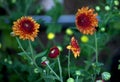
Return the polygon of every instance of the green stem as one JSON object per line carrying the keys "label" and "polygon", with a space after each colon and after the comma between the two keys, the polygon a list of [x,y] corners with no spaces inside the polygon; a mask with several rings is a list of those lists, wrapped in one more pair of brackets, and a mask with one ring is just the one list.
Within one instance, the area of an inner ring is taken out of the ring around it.
{"label": "green stem", "polygon": [[29,39],[29,44],[32,56],[33,59],[34,57],[34,55],[32,46],[30,41]]}
{"label": "green stem", "polygon": [[18,38],[16,36],[16,39],[18,43],[18,44],[21,49],[30,60],[32,61],[32,58],[27,55],[27,53],[22,46]]}
{"label": "green stem", "polygon": [[43,50],[45,49],[44,45],[39,37],[37,37],[37,40],[40,42],[38,42],[40,46]]}
{"label": "green stem", "polygon": [[23,77],[22,78],[20,74],[14,67],[13,69],[18,76],[22,81],[22,82],[26,82]]}
{"label": "green stem", "polygon": [[48,67],[51,71],[57,78],[59,81],[60,79],[60,78],[54,71],[50,66],[48,63],[46,63]]}
{"label": "green stem", "polygon": [[63,82],[62,71],[62,67],[61,66],[59,57],[57,57],[58,61],[59,69],[60,74],[61,82]]}
{"label": "green stem", "polygon": [[24,53],[25,53],[26,57],[28,57],[34,64],[39,70],[41,73],[41,70],[36,63],[34,57],[33,51],[30,40],[29,43],[29,45],[31,50],[32,58],[29,56],[28,55],[28,54],[24,49],[22,46],[22,45],[17,37],[16,38],[16,39],[18,43],[19,46]]}
{"label": "green stem", "polygon": [[96,57],[96,63],[98,63],[98,47],[97,40],[97,36],[95,32],[95,47],[96,51],[95,49]]}
{"label": "green stem", "polygon": [[76,78],[76,82],[78,82],[78,80],[79,76],[77,74]]}
{"label": "green stem", "polygon": [[70,79],[70,49],[68,52],[68,75]]}
{"label": "green stem", "polygon": [[38,65],[36,64],[34,55],[32,45],[30,41],[29,39],[29,42],[30,49],[32,56],[32,60],[35,66],[39,69]]}

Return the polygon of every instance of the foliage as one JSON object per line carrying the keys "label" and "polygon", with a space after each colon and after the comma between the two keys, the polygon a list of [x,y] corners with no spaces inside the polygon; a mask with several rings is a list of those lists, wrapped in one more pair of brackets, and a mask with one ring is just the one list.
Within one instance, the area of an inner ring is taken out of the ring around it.
{"label": "foliage", "polygon": [[[42,12],[42,8],[37,2],[37,0],[0,0],[0,7],[4,9],[6,13],[5,17],[4,15],[0,16],[0,65],[0,81],[3,82],[8,80],[10,82],[21,82],[19,81],[26,82],[64,82],[69,81],[74,82],[94,82],[98,79],[102,79],[101,74],[105,71],[109,71],[109,67],[105,69],[105,62],[100,62],[99,59],[100,52],[104,49],[106,50],[107,49],[106,45],[114,36],[119,35],[120,30],[119,23],[120,18],[119,5],[114,4],[116,3],[114,2],[119,0],[111,0],[99,1],[100,4],[95,7],[96,11],[98,14],[99,24],[97,28],[96,33],[93,35],[84,35],[77,30],[76,27],[71,26],[67,28],[62,28],[62,25],[61,25],[57,23],[59,18],[63,13],[63,9],[62,5],[57,1],[59,0],[54,0],[55,5],[52,9],[47,12],[45,12],[45,15],[49,15],[52,19],[51,23],[47,24],[45,24],[46,28],[47,29],[41,31],[42,26],[41,28],[40,26],[40,32],[38,36],[35,40],[36,41],[32,42],[28,40],[21,40],[17,37],[13,37],[9,35],[12,31],[11,27],[12,27],[14,20],[15,20],[22,16],[31,15],[36,15],[41,13]],[[80,47],[80,57],[76,58],[75,59],[73,53],[69,50],[65,48],[70,44],[71,36],[75,36],[77,40]],[[59,56],[57,58],[53,59],[49,57],[48,56],[51,51],[52,46],[56,46],[59,48],[60,52]],[[55,36],[49,39],[48,37],[49,33],[51,33]],[[40,18],[40,20],[37,20],[40,24],[43,23]],[[83,36],[87,36],[83,40],[81,39]],[[108,80],[110,76],[111,75],[106,75]],[[69,32],[65,31],[69,29]],[[98,56],[96,56],[96,53],[98,53]]]}

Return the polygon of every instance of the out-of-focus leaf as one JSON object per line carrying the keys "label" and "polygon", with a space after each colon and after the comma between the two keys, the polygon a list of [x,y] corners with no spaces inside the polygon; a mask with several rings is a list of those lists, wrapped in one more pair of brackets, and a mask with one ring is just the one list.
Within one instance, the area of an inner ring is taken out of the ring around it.
{"label": "out-of-focus leaf", "polygon": [[41,57],[47,54],[48,50],[46,50],[40,53],[36,54],[35,59],[38,59],[36,58]]}
{"label": "out-of-focus leaf", "polygon": [[60,3],[55,1],[55,5],[51,10],[47,12],[47,15],[51,16],[54,22],[56,22],[61,14],[62,14],[63,8],[61,4]]}
{"label": "out-of-focus leaf", "polygon": [[[26,54],[24,52],[21,52],[17,54],[21,56],[24,55]],[[27,52],[27,55],[32,54],[29,52]]]}
{"label": "out-of-focus leaf", "polygon": [[53,33],[57,33],[61,32],[62,27],[60,26],[62,25],[54,24],[50,24],[50,26],[49,24],[46,32],[48,33],[52,32]]}

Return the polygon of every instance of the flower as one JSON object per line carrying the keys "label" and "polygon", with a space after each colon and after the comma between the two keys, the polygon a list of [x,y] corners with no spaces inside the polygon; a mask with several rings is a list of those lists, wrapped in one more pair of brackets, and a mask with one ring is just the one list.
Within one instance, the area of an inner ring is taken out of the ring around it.
{"label": "flower", "polygon": [[71,50],[73,53],[75,58],[80,55],[80,50],[77,40],[73,37],[72,36],[70,45],[67,46],[67,49]]}
{"label": "flower", "polygon": [[94,9],[88,9],[88,7],[81,7],[83,8],[77,10],[79,11],[76,13],[76,22],[75,20],[77,28],[77,29],[84,34],[91,34],[91,35],[97,30],[94,28],[98,26],[98,23],[97,14],[92,13],[94,12]]}
{"label": "flower", "polygon": [[13,23],[14,24],[12,28],[15,36],[19,36],[20,38],[21,39],[26,40],[26,39],[34,41],[34,39],[37,35],[39,31],[40,30],[38,30],[40,26],[37,22],[36,24],[36,20],[35,22],[33,18],[29,16],[24,16],[26,17],[22,17]]}
{"label": "flower", "polygon": [[50,49],[50,53],[47,55],[51,58],[56,58],[59,54],[60,53],[59,49],[55,46]]}

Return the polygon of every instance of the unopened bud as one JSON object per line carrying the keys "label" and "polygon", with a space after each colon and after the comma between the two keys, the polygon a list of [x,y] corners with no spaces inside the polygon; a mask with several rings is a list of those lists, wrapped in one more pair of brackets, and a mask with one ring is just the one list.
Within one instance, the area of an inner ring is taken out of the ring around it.
{"label": "unopened bud", "polygon": [[67,82],[75,82],[73,78],[69,78],[68,77]]}
{"label": "unopened bud", "polygon": [[108,72],[103,72],[102,75],[102,79],[105,80],[109,80],[111,78],[111,74]]}

